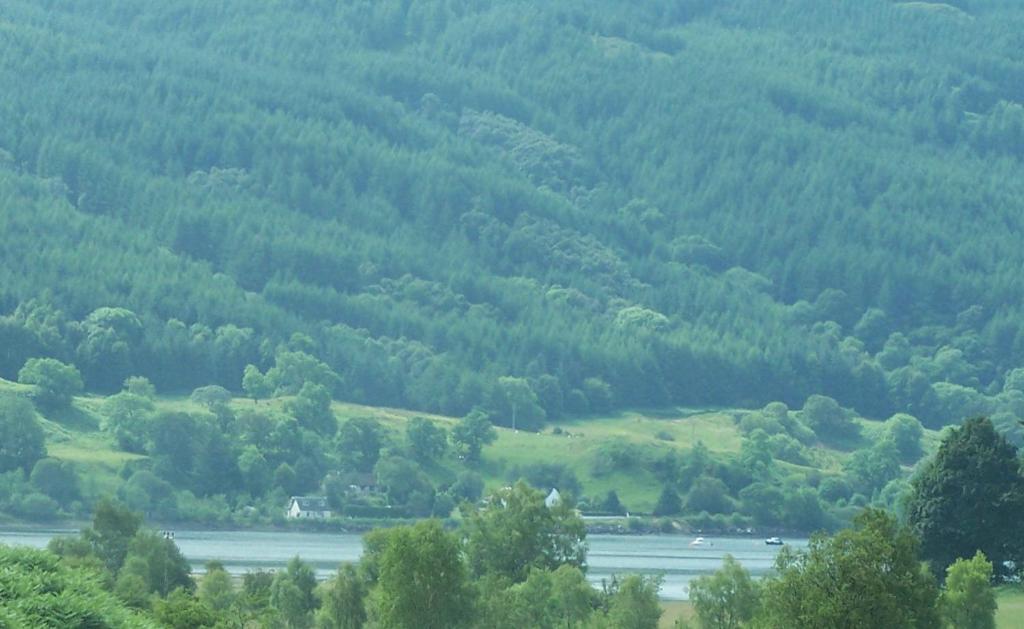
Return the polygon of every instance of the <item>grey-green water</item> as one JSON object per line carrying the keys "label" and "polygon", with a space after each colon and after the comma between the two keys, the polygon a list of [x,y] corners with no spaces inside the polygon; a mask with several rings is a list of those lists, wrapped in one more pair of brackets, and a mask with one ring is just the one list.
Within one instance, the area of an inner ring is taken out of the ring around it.
{"label": "grey-green water", "polygon": [[[706,537],[703,545],[690,545],[692,538],[674,535],[622,536],[614,535],[589,535],[588,578],[597,586],[613,574],[658,574],[663,576],[662,597],[671,600],[687,598],[688,583],[692,578],[718,570],[725,553],[731,554],[756,576],[762,576],[770,570],[779,547],[765,545],[762,539],[749,537]],[[361,535],[356,534],[232,531],[175,530],[175,541],[197,572],[201,572],[204,563],[212,559],[220,560],[232,574],[239,575],[249,570],[281,568],[295,554],[314,566],[321,578],[326,578],[340,563],[358,561],[362,551]],[[54,535],[75,535],[78,531],[66,529],[0,529],[0,543],[43,548]],[[806,547],[806,539],[786,541],[798,547]]]}

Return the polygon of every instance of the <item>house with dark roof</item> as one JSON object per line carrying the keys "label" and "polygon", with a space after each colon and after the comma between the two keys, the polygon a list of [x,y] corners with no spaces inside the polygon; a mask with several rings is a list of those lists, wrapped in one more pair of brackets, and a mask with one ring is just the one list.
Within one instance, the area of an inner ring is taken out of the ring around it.
{"label": "house with dark roof", "polygon": [[326,519],[332,515],[325,497],[292,496],[290,500],[286,513],[287,519]]}

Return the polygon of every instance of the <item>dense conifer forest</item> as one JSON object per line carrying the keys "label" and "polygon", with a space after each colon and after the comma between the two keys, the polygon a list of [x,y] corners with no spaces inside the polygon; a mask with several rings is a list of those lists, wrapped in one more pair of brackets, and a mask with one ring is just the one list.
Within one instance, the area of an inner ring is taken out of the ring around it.
{"label": "dense conifer forest", "polygon": [[638,406],[803,404],[808,395],[824,394],[869,417],[908,411],[932,428],[986,412],[1005,430],[1024,417],[1024,253],[1018,237],[1024,230],[1024,7],[1010,0],[960,0],[949,3],[675,0],[668,2],[384,1],[6,0],[0,13],[0,377],[15,380],[28,358],[51,357],[79,367],[86,391],[115,392],[128,375],[146,376],[164,393],[216,384],[239,392],[247,364],[256,376],[303,360],[324,367],[324,383],[336,399],[459,415],[481,406],[506,425],[518,406],[527,428],[560,417]]}

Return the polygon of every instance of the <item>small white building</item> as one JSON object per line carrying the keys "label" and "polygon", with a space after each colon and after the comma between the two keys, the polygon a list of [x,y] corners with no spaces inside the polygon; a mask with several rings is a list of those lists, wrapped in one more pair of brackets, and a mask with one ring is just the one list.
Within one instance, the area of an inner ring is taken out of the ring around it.
{"label": "small white building", "polygon": [[553,488],[545,499],[545,506],[549,509],[561,504],[562,500],[560,494],[556,488]]}
{"label": "small white building", "polygon": [[325,519],[330,517],[331,513],[326,498],[322,497],[310,497],[292,496],[285,516],[289,519]]}

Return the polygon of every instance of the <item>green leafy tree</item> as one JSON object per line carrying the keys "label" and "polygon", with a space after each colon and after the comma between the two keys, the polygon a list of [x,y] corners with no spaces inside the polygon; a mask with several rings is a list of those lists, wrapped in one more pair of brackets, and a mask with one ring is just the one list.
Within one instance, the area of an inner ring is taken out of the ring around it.
{"label": "green leafy tree", "polygon": [[854,483],[855,488],[865,495],[870,495],[898,476],[900,471],[900,454],[895,444],[890,439],[885,439],[868,448],[855,451],[844,465],[844,470]]}
{"label": "green leafy tree", "polygon": [[899,525],[892,516],[877,510],[866,510],[856,517],[853,529],[843,530],[831,538],[820,535],[813,536],[807,551],[793,551],[786,546],[776,559],[777,576],[766,580],[762,600],[764,607],[763,621],[766,626],[796,629],[882,627],[932,628],[939,625],[936,603],[938,591],[934,579],[918,560],[918,542],[910,530]]}
{"label": "green leafy tree", "polygon": [[303,629],[312,626],[315,612],[319,604],[315,596],[316,578],[313,568],[296,557],[290,560],[285,571],[279,572],[274,578],[270,590],[270,604],[279,611],[290,629]]}
{"label": "green leafy tree", "polygon": [[339,456],[348,468],[362,472],[370,472],[378,461],[383,443],[383,430],[379,422],[373,418],[355,417],[344,422],[339,429],[336,440]]}
{"label": "green leafy tree", "polygon": [[102,409],[103,418],[101,424],[102,429],[114,436],[120,448],[129,452],[138,453],[143,453],[155,406],[151,398],[138,394],[124,391],[105,399]]}
{"label": "green leafy tree", "polygon": [[59,410],[69,407],[73,397],[83,390],[83,382],[79,371],[72,365],[65,364],[55,359],[49,358],[32,358],[27,361],[18,374],[18,382],[25,384],[35,385],[36,389],[35,396],[40,405],[45,409]]}
{"label": "green leafy tree", "polygon": [[1014,562],[1018,568],[1024,565],[1024,539],[1017,531],[1020,522],[1024,521],[1024,475],[1021,471],[1016,449],[999,434],[987,418],[975,418],[950,431],[944,439],[937,453],[912,480],[912,490],[907,506],[908,520],[921,538],[922,556],[930,561],[933,570],[940,575],[959,558],[971,557],[979,550],[992,561],[997,579],[1007,577],[1009,571],[1004,562]]}
{"label": "green leafy tree", "polygon": [[659,602],[658,595],[661,581],[659,577],[646,577],[638,575],[630,575],[623,579],[611,595],[609,601],[608,619],[610,626],[619,629],[656,629],[663,611]]}
{"label": "green leafy tree", "polygon": [[36,414],[31,404],[23,399],[10,396],[0,396],[0,473],[18,469],[29,471],[46,453],[43,431],[36,418]]}
{"label": "green leafy tree", "polygon": [[253,401],[255,405],[259,400],[268,398],[272,393],[272,388],[265,375],[254,364],[248,364],[244,369],[242,379],[242,387],[245,392]]}
{"label": "green leafy tree", "polygon": [[404,505],[411,506],[415,515],[429,515],[433,501],[434,491],[429,479],[414,461],[400,457],[392,456],[380,459],[374,469],[378,484],[386,489],[389,501],[393,505]]}
{"label": "green leafy tree", "polygon": [[422,462],[428,462],[436,460],[442,456],[447,448],[447,432],[429,420],[421,417],[414,417],[407,424],[405,429],[406,437],[414,457]]}
{"label": "green leafy tree", "polygon": [[514,429],[536,430],[542,426],[546,417],[545,411],[541,406],[536,394],[525,378],[507,376],[498,378],[496,389],[497,404],[502,423]]}
{"label": "green leafy tree", "polygon": [[695,480],[687,495],[685,506],[688,512],[697,513],[704,511],[711,513],[729,513],[733,511],[734,507],[730,497],[728,488],[721,479],[707,476],[701,476]]}
{"label": "green leafy tree", "polygon": [[979,550],[972,559],[957,559],[947,570],[945,587],[940,597],[939,605],[943,618],[949,626],[958,629],[996,629],[995,615],[997,608],[995,593],[991,585],[992,565]]}
{"label": "green leafy tree", "polygon": [[320,607],[315,618],[316,629],[362,629],[367,621],[366,607],[367,585],[356,569],[351,563],[340,566],[335,577],[318,589],[317,594],[320,600]]}
{"label": "green leafy tree", "polygon": [[666,516],[677,515],[682,512],[682,501],[678,493],[672,485],[665,485],[662,489],[652,515],[659,516]]}
{"label": "green leafy tree", "polygon": [[497,438],[497,434],[487,414],[475,409],[457,422],[451,433],[452,440],[467,462],[479,462],[483,446],[494,442]]}
{"label": "green leafy tree", "polygon": [[738,629],[749,624],[756,616],[760,607],[760,588],[747,571],[730,554],[726,554],[721,569],[712,574],[695,578],[690,584],[689,597],[698,617],[702,629]]}
{"label": "green leafy tree", "polygon": [[60,627],[119,627],[135,629],[156,629],[159,625],[147,617],[134,612],[106,588],[93,570],[83,565],[76,565],[51,552],[25,548],[12,548],[0,546],[0,590],[3,594],[0,603],[0,625],[13,628]]}
{"label": "green leafy tree", "polygon": [[138,531],[142,521],[140,515],[110,500],[103,500],[95,507],[91,526],[82,531],[82,538],[89,543],[94,553],[112,574],[116,574],[124,563],[130,543]]}
{"label": "green leafy tree", "polygon": [[195,403],[206,407],[211,410],[224,406],[230,403],[232,396],[230,392],[224,387],[217,385],[208,385],[194,389],[190,396],[190,400]]}
{"label": "green leafy tree", "polygon": [[373,615],[380,627],[387,629],[455,629],[469,626],[473,619],[473,591],[469,583],[466,567],[462,559],[459,543],[455,536],[443,530],[437,520],[426,520],[409,527],[399,527],[388,530],[381,540],[382,545],[377,563],[379,574],[371,600]]}
{"label": "green leafy tree", "polygon": [[921,440],[923,436],[923,428],[920,422],[911,415],[901,413],[892,416],[886,423],[886,429],[890,438],[904,461],[915,461],[921,457]]}
{"label": "green leafy tree", "polygon": [[81,497],[77,475],[73,466],[69,463],[50,458],[38,460],[34,466],[30,475],[30,481],[33,486],[62,505],[67,505]]}
{"label": "green leafy tree", "polygon": [[464,504],[462,512],[464,520],[463,531],[470,568],[475,576],[496,575],[518,582],[525,580],[532,568],[552,570],[563,564],[584,567],[586,557],[585,528],[581,519],[569,506],[563,503],[549,508],[544,503],[544,494],[518,481],[513,487],[497,491],[489,497],[487,507],[482,510]]}
{"label": "green leafy tree", "polygon": [[153,605],[153,617],[164,627],[168,629],[199,629],[205,627],[213,627],[221,620],[216,612],[197,598],[190,592],[180,587],[164,599],[158,599]]}
{"label": "green leafy tree", "polygon": [[295,397],[287,401],[284,409],[298,421],[299,426],[311,430],[320,435],[328,438],[333,437],[338,430],[337,420],[331,408],[331,394],[324,386],[310,382],[306,382]]}
{"label": "green leafy tree", "polygon": [[606,513],[620,515],[624,515],[627,511],[625,507],[621,502],[615,490],[610,490],[606,495],[600,505],[600,510]]}
{"label": "green leafy tree", "polygon": [[221,613],[229,609],[234,603],[236,596],[231,577],[222,565],[207,565],[207,569],[199,583],[197,594],[200,601],[212,609]]}
{"label": "green leafy tree", "polygon": [[123,391],[127,393],[151,400],[155,399],[156,393],[155,386],[151,383],[149,379],[142,376],[130,376],[124,380],[123,387]]}
{"label": "green leafy tree", "polygon": [[805,402],[801,413],[802,419],[815,433],[820,439],[833,441],[850,439],[856,437],[859,433],[859,427],[851,418],[848,412],[839,406],[837,402],[832,398],[820,395],[811,395]]}
{"label": "green leafy tree", "polygon": [[136,574],[144,579],[149,591],[165,597],[173,590],[182,588],[190,592],[195,589],[195,584],[190,575],[191,567],[174,542],[157,533],[146,531],[138,531],[128,543],[127,552],[122,573],[127,572]]}

